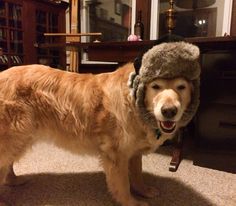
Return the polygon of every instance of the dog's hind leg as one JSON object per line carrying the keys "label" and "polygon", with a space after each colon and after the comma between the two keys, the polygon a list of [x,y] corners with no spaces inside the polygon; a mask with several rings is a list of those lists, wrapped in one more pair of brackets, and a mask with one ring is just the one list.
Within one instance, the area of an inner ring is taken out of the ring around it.
{"label": "dog's hind leg", "polygon": [[147,206],[149,205],[145,202],[144,202],[137,200],[131,195],[130,191],[130,187],[128,171],[128,160],[125,158],[117,158],[115,161],[113,158],[113,160],[108,157],[102,157],[102,162],[106,176],[107,184],[110,191],[115,199],[123,206]]}
{"label": "dog's hind leg", "polygon": [[[5,183],[6,178],[9,171],[9,168],[7,167],[1,167],[0,170],[0,185],[4,185]],[[6,198],[1,195],[0,196],[0,206],[10,206],[10,205],[6,199]]]}
{"label": "dog's hind leg", "polygon": [[32,119],[33,114],[30,107],[20,101],[19,102],[13,101],[4,101],[0,99],[0,183],[10,185],[18,185],[24,183],[15,174],[13,170],[13,162],[17,161],[23,156],[27,149],[31,147],[33,143],[33,138],[35,131],[35,126],[33,118]]}
{"label": "dog's hind leg", "polygon": [[4,185],[6,181],[6,178],[8,174],[9,170],[9,168],[5,166],[6,167],[1,167],[0,170],[0,185]]}

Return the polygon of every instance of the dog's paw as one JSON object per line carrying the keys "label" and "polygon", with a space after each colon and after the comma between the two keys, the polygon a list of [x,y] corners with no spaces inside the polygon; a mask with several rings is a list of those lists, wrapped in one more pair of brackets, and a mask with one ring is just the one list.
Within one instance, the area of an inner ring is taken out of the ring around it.
{"label": "dog's paw", "polygon": [[4,185],[12,187],[15,186],[20,186],[26,184],[30,181],[30,178],[22,176],[14,176],[14,178],[8,178],[4,184]]}
{"label": "dog's paw", "polygon": [[160,191],[155,187],[151,186],[144,185],[140,186],[132,187],[132,191],[136,194],[143,197],[148,198],[153,198],[160,195]]}

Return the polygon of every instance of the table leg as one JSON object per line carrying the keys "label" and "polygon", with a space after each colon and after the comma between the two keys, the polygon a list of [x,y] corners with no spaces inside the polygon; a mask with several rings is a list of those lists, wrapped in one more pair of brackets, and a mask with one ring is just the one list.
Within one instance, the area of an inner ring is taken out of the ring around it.
{"label": "table leg", "polygon": [[183,131],[181,131],[183,130],[179,131],[177,143],[174,145],[173,154],[172,152],[172,157],[169,167],[169,171],[174,172],[176,172],[182,159],[182,155],[183,139]]}

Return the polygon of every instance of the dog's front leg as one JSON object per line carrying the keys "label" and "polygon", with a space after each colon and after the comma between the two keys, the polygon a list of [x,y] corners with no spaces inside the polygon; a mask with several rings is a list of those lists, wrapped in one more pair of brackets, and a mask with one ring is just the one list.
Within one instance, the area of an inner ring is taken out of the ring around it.
{"label": "dog's front leg", "polygon": [[0,171],[0,175],[1,183],[2,184],[9,186],[16,186],[25,184],[28,180],[27,178],[23,177],[19,177],[15,175],[13,167],[13,163],[11,164],[10,165],[6,167],[1,169]]}
{"label": "dog's front leg", "polygon": [[108,157],[102,157],[102,162],[106,176],[108,187],[114,198],[123,206],[148,206],[148,204],[144,202],[136,200],[131,194],[130,191],[130,187],[128,171],[128,160],[125,158],[118,158],[115,160]]}
{"label": "dog's front leg", "polygon": [[156,188],[152,186],[148,186],[144,183],[142,175],[142,155],[138,155],[131,158],[129,163],[130,179],[131,188],[133,192],[137,193],[137,194],[147,198],[151,198],[159,195],[159,190]]}

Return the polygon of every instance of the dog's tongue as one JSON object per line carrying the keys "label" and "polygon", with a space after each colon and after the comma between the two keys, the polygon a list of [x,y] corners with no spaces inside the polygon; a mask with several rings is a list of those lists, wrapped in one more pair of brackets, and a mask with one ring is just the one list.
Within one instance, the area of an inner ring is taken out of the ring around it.
{"label": "dog's tongue", "polygon": [[174,123],[174,122],[169,121],[165,121],[161,123],[167,128],[172,128]]}

